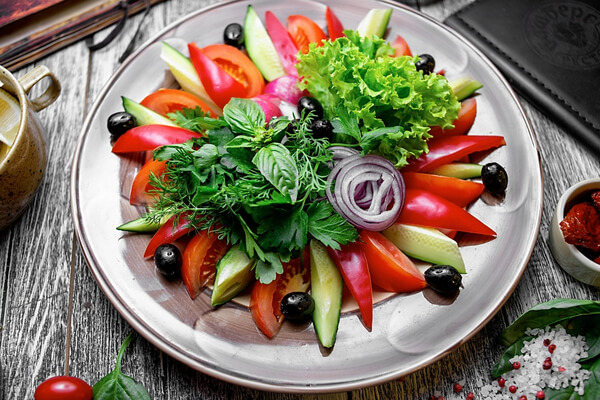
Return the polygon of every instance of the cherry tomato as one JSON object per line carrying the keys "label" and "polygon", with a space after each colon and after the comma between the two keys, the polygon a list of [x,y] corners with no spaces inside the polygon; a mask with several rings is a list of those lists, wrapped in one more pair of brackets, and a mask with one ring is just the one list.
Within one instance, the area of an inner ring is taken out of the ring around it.
{"label": "cherry tomato", "polygon": [[91,386],[81,379],[70,376],[55,376],[43,381],[36,389],[34,393],[34,400],[91,400],[93,396],[93,391]]}
{"label": "cherry tomato", "polygon": [[391,44],[392,48],[394,48],[395,52],[394,56],[396,57],[407,56],[412,56],[412,53],[408,44],[404,38],[401,36],[399,34]]}
{"label": "cherry tomato", "polygon": [[427,285],[423,275],[409,258],[405,255],[388,239],[379,232],[362,230],[360,233],[360,242],[367,259],[373,284],[387,291],[394,292],[408,292],[421,290]]}
{"label": "cherry tomato", "polygon": [[308,53],[310,43],[315,43],[319,46],[322,46],[322,40],[326,40],[327,37],[321,28],[312,20],[302,15],[292,15],[287,18],[287,29],[294,42],[300,51],[304,54]]}
{"label": "cherry tomato", "polygon": [[145,97],[140,103],[142,105],[164,116],[175,111],[179,111],[183,108],[194,108],[198,106],[205,112],[211,112],[211,116],[213,113],[208,105],[203,101],[194,95],[179,89],[160,89]]}
{"label": "cherry tomato", "polygon": [[216,271],[215,267],[217,263],[225,254],[230,247],[226,241],[218,239],[218,235],[207,231],[199,231],[187,244],[183,254],[183,261],[181,271],[182,280],[188,292],[189,296],[193,299],[198,295],[203,287],[213,281]]}
{"label": "cherry tomato", "polygon": [[143,205],[150,204],[155,201],[155,197],[148,192],[154,188],[150,183],[150,175],[153,174],[158,177],[166,171],[166,161],[150,160],[145,163],[136,175],[132,184],[132,188],[130,194],[130,205]]}
{"label": "cherry tomato", "polygon": [[468,133],[474,123],[477,112],[477,103],[475,97],[465,99],[461,103],[461,108],[459,111],[457,119],[453,121],[454,128],[444,130],[438,126],[431,127],[429,132],[433,137],[457,135],[462,135]]}

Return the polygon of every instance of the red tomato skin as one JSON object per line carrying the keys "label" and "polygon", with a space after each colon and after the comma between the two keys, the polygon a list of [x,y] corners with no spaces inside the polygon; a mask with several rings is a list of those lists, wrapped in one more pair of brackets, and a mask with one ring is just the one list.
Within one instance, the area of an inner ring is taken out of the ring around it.
{"label": "red tomato skin", "polygon": [[206,231],[200,231],[187,243],[182,256],[182,263],[181,272],[182,280],[191,299],[194,299],[200,292],[202,288],[213,281],[216,271],[215,265],[225,254],[231,246],[225,241],[219,239],[217,234]]}
{"label": "red tomato skin", "polygon": [[112,152],[116,154],[144,151],[151,151],[160,146],[183,143],[190,139],[202,137],[201,135],[195,132],[183,128],[172,126],[150,124],[135,127],[129,130],[117,139],[112,148]]}
{"label": "red tomato skin", "polygon": [[418,158],[410,160],[408,164],[402,168],[402,172],[408,171],[417,172],[428,172],[440,166],[460,159],[472,153],[499,147],[506,144],[505,139],[501,136],[488,135],[483,136],[471,135],[457,135],[453,136],[446,136],[430,139],[428,142],[429,153],[423,154]]}
{"label": "red tomato skin", "polygon": [[407,189],[405,197],[405,205],[396,222],[412,225],[419,225],[432,227],[440,229],[453,230],[489,236],[496,236],[496,233],[467,211],[448,200],[421,189]]}
{"label": "red tomato skin", "polygon": [[465,207],[477,199],[482,193],[485,188],[483,184],[478,182],[450,177],[425,173],[413,172],[404,172],[402,175],[407,189],[420,189],[425,190],[451,201],[461,207]]}
{"label": "red tomato skin", "polygon": [[150,184],[150,175],[151,173],[158,177],[166,170],[166,161],[150,160],[145,163],[136,175],[133,182],[129,200],[131,205],[146,205],[151,203],[155,200],[154,196],[148,193],[151,189],[155,188]]}
{"label": "red tomato skin", "polygon": [[461,108],[459,111],[457,119],[453,122],[454,128],[448,129],[442,129],[438,126],[431,127],[429,133],[434,137],[457,135],[463,135],[468,133],[473,125],[477,114],[477,102],[475,97],[465,99],[461,103]]}
{"label": "red tomato skin", "polygon": [[365,325],[368,329],[372,329],[373,309],[372,282],[367,260],[364,252],[359,243],[356,242],[345,245],[341,245],[339,251],[330,247],[327,248],[329,255],[337,266],[347,287],[358,305]]}
{"label": "red tomato skin", "polygon": [[302,15],[290,15],[287,19],[287,29],[294,42],[300,51],[304,54],[308,53],[310,43],[316,43],[318,47],[323,45],[322,40],[326,40],[327,37],[321,28],[312,20]]}
{"label": "red tomato skin", "polygon": [[215,62],[210,58],[194,43],[188,43],[188,49],[192,63],[197,72],[200,79],[210,98],[221,108],[227,104],[231,98],[236,97],[245,98],[247,91],[243,84],[239,82],[233,77],[226,72]]}
{"label": "red tomato skin", "polygon": [[287,74],[298,77],[298,73],[295,66],[298,61],[296,56],[298,52],[298,48],[292,39],[289,33],[277,17],[270,11],[266,11],[265,18],[265,27],[276,49],[280,59]]}
{"label": "red tomato skin", "polygon": [[180,111],[184,108],[194,108],[197,106],[201,108],[204,112],[210,112],[212,116],[213,113],[209,106],[203,101],[192,94],[179,89],[159,89],[144,98],[140,103],[142,105],[164,116],[172,112]]}
{"label": "red tomato skin", "polygon": [[412,261],[405,255],[388,239],[379,232],[362,230],[360,233],[360,242],[367,259],[373,285],[377,286],[384,290],[397,293],[418,291],[422,289],[427,285],[423,275],[416,267]]}
{"label": "red tomato skin", "polygon": [[394,48],[395,52],[394,57],[408,56],[412,56],[412,53],[408,44],[404,38],[401,36],[399,34],[391,44],[392,48]]}
{"label": "red tomato skin", "polygon": [[345,36],[343,32],[344,30],[343,26],[341,22],[332,10],[327,5],[326,10],[326,18],[329,37],[332,41],[340,37]]}
{"label": "red tomato skin", "polygon": [[55,376],[43,381],[36,389],[34,393],[34,400],[91,400],[93,397],[93,391],[91,386],[81,379],[70,376]]}

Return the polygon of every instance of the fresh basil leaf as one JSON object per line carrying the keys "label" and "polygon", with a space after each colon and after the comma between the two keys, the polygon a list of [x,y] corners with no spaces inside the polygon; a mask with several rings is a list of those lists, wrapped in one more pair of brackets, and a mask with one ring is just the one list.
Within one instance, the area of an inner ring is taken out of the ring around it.
{"label": "fresh basil leaf", "polygon": [[524,335],[527,328],[542,328],[546,326],[553,326],[560,323],[582,315],[594,315],[600,318],[600,301],[568,299],[556,299],[543,303],[541,303],[533,307],[518,318],[508,327],[502,332],[499,338],[500,342],[507,346],[515,342],[520,337]]}
{"label": "fresh basil leaf", "polygon": [[246,135],[253,136],[257,128],[264,128],[266,122],[264,113],[257,103],[248,99],[232,98],[228,104],[223,108],[223,117],[233,132]]}
{"label": "fresh basil leaf", "polygon": [[298,168],[288,149],[283,145],[279,143],[272,143],[262,148],[256,153],[253,159],[254,164],[265,178],[281,193],[285,195],[289,194],[293,202],[297,201],[299,181],[298,180]]}
{"label": "fresh basil leaf", "polygon": [[118,353],[116,364],[113,371],[98,381],[93,387],[93,394],[94,400],[150,400],[151,398],[144,386],[137,382],[132,378],[121,373],[121,363],[125,350],[133,338],[133,334],[129,334],[122,344]]}

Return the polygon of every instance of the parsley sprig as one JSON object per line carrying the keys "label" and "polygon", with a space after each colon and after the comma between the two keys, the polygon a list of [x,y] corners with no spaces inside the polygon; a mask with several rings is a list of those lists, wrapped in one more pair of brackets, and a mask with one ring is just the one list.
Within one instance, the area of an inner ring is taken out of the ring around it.
{"label": "parsley sprig", "polygon": [[158,199],[151,208],[147,217],[152,220],[159,220],[166,215],[185,214],[193,227],[199,230],[211,229],[232,244],[239,243],[248,256],[256,259],[255,272],[257,279],[264,283],[271,281],[284,270],[281,263],[299,255],[311,236],[333,249],[357,239],[357,230],[337,213],[325,198],[325,187],[332,157],[327,140],[313,137],[309,128],[311,114],[293,122],[286,117],[271,120],[267,126],[262,109],[254,101],[243,99],[232,99],[223,110],[223,117],[213,119],[207,116],[199,109],[186,109],[171,116],[179,125],[204,133],[204,137],[179,144],[161,147],[154,152],[155,159],[168,161],[167,172],[161,177],[150,177]]}

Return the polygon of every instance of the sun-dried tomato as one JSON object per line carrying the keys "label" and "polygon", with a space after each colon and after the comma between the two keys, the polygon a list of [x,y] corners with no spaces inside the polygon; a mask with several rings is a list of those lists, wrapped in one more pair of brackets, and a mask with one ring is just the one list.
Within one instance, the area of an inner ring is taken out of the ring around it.
{"label": "sun-dried tomato", "polygon": [[561,230],[567,243],[589,249],[593,251],[600,251],[600,213],[591,202],[583,202],[573,206],[569,211],[565,217],[560,223]]}
{"label": "sun-dried tomato", "polygon": [[600,214],[600,191],[595,191],[597,192],[592,193],[591,197],[595,207],[596,207],[596,209]]}

